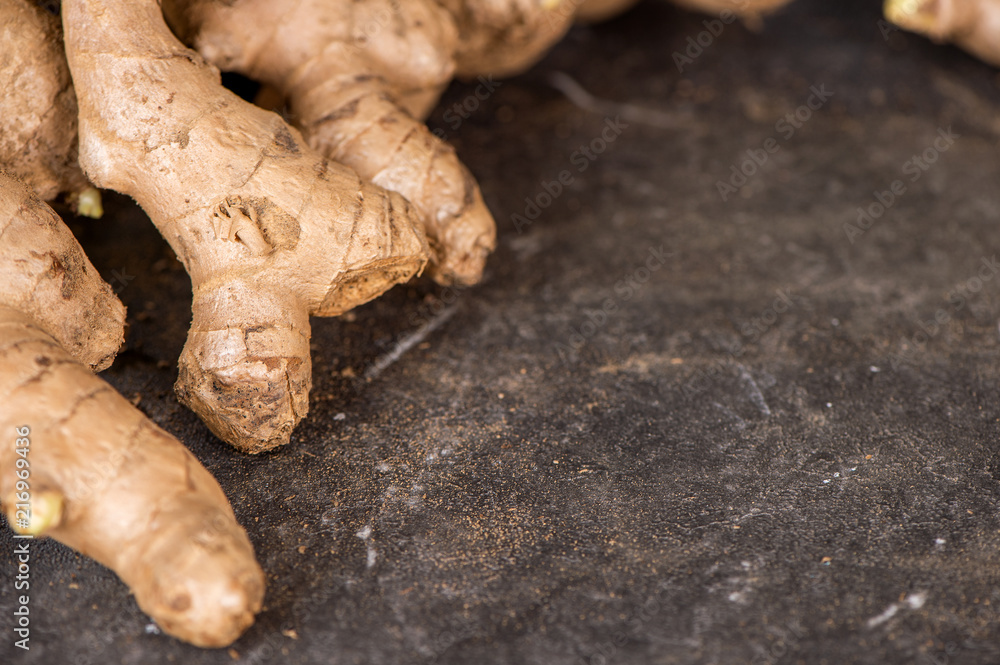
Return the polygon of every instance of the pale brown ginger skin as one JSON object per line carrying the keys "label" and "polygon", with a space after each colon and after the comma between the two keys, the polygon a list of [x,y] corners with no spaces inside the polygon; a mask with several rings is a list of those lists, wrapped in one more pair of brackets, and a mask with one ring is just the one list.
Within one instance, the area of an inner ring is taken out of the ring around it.
{"label": "pale brown ginger skin", "polygon": [[[355,169],[363,178],[404,195],[422,215],[432,252],[429,271],[438,283],[468,285],[480,281],[486,258],[496,245],[496,228],[475,182],[449,146],[437,138],[420,122],[452,76],[505,76],[527,69],[561,38],[576,17],[598,21],[625,10],[635,0],[367,0],[363,2],[300,1],[292,4],[261,0],[169,0],[164,7],[174,29],[209,61],[224,70],[236,71],[265,84],[269,92],[285,100],[289,115],[314,149]],[[756,16],[788,0],[687,0],[704,9],[737,6],[742,16]]]}
{"label": "pale brown ginger skin", "polygon": [[90,186],[77,163],[77,105],[62,45],[62,35],[58,18],[47,13],[30,0],[0,0],[0,82],[3,86],[0,96],[0,161],[10,173],[25,182],[44,200],[51,200],[62,192],[79,192]]}
{"label": "pale brown ginger skin", "polygon": [[735,15],[743,18],[752,20],[773,12],[792,1],[790,0],[671,0],[676,4],[690,9],[712,14],[720,14],[724,12],[730,12]]}
{"label": "pale brown ginger skin", "polygon": [[1000,67],[1000,0],[888,0],[885,4],[885,15],[891,21],[905,29],[922,34],[938,42],[951,42],[986,62]]}
{"label": "pale brown ginger skin", "polygon": [[181,443],[157,427],[114,390],[77,361],[29,317],[7,307],[0,308],[0,429],[11,442],[0,447],[0,493],[11,524],[16,524],[15,428],[30,426],[30,489],[32,496],[56,493],[63,497],[61,514],[45,517],[52,524],[44,533],[113,569],[132,590],[141,609],[155,619],[166,632],[201,647],[220,647],[232,643],[251,623],[260,609],[265,581],[245,532],[236,522],[226,498],[214,480]]}
{"label": "pale brown ginger skin", "polygon": [[177,393],[219,437],[247,452],[259,452],[287,442],[295,425],[307,414],[311,379],[309,315],[337,316],[422,271],[429,250],[417,215],[403,197],[365,182],[351,169],[323,159],[275,114],[246,103],[221,86],[218,71],[180,43],[168,29],[156,0],[67,0],[62,4],[68,57],[80,108],[80,161],[87,175],[98,185],[131,195],[142,206],[186,266],[193,283],[193,324],[181,357]]}
{"label": "pale brown ginger skin", "polygon": [[486,258],[496,245],[495,224],[472,177],[449,145],[432,134],[420,119],[428,112],[455,72],[456,29],[450,13],[430,0],[369,0],[365,2],[330,2],[307,0],[290,5],[264,0],[240,0],[230,3],[207,0],[180,0],[166,5],[174,28],[208,60],[224,70],[236,71],[277,89],[286,98],[290,116],[313,148],[325,156],[354,168],[364,179],[405,196],[422,216],[432,253],[428,271],[439,283],[468,285],[480,281]]}
{"label": "pale brown ginger skin", "polygon": [[102,280],[65,224],[51,208],[34,195],[23,183],[0,171],[0,305],[13,308],[29,316],[58,341],[70,354],[96,371],[109,367],[124,340],[125,309],[108,285]]}
{"label": "pale brown ginger skin", "polygon": [[481,75],[508,76],[522,72],[534,64],[556,43],[561,39],[572,25],[577,11],[586,0],[435,0],[454,17],[459,33],[459,45],[455,55],[457,74],[462,77],[473,77]]}
{"label": "pale brown ginger skin", "polygon": [[[535,63],[564,36],[574,21],[593,22],[606,20],[630,8],[638,0],[436,0],[454,16],[459,34],[459,44],[455,55],[457,76],[474,77],[480,75],[508,76],[523,72]],[[672,0],[677,4],[695,10],[713,14],[729,11],[751,23],[758,21],[760,17],[790,2],[790,0]]]}
{"label": "pale brown ginger skin", "polygon": [[[459,32],[458,47],[455,54],[456,72],[459,77],[472,78],[482,75],[501,77],[519,74],[538,62],[567,32],[574,21],[591,22],[606,20],[629,9],[639,0],[433,0],[447,9],[454,18]],[[731,0],[738,2],[757,2],[766,0]]]}
{"label": "pale brown ginger skin", "polygon": [[[223,646],[232,642],[251,624],[261,605],[265,581],[250,544],[217,483],[181,443],[160,429],[90,370],[108,366],[121,344],[125,310],[108,285],[104,283],[60,218],[22,183],[0,171],[0,309],[0,432],[7,442],[0,447],[0,503],[15,529],[52,537],[114,570],[131,588],[140,607],[169,633],[200,646]],[[19,526],[18,504],[19,480],[27,482],[31,509],[28,527]],[[18,456],[14,443],[20,427],[29,427],[27,457]],[[17,459],[28,460],[27,478],[18,478]]]}

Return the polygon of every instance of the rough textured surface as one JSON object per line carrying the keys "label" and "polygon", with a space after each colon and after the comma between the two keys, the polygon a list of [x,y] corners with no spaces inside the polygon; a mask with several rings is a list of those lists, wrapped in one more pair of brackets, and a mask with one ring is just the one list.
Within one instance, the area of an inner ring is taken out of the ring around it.
{"label": "rough textured surface", "polygon": [[308,148],[300,135],[277,115],[246,103],[220,85],[219,73],[176,39],[165,23],[158,1],[66,0],[62,9],[67,57],[80,109],[80,164],[95,184],[135,198],[182,260],[193,282],[192,325],[179,364],[178,397],[201,416],[216,435],[244,451],[257,452],[287,443],[293,428],[307,413],[311,376],[309,315],[337,316],[422,272],[429,250],[417,215],[403,197],[362,181],[352,169],[326,160]]}
{"label": "rough textured surface", "polygon": [[[94,260],[130,308],[128,347],[107,377],[196,453],[221,480],[270,577],[265,611],[233,652],[203,652],[145,631],[146,620],[111,573],[51,542],[35,547],[32,652],[15,654],[5,636],[0,659],[17,663],[502,663],[739,663],[939,663],[986,664],[1000,660],[1000,555],[997,367],[1000,278],[950,305],[946,294],[971,280],[998,249],[997,72],[957,51],[900,32],[880,33],[879,2],[795,2],[754,35],[733,23],[679,75],[671,57],[704,29],[701,18],[648,1],[612,24],[577,30],[530,74],[505,84],[456,127],[442,116],[476,88],[454,85],[433,117],[478,179],[501,227],[499,248],[482,286],[460,292],[424,284],[395,290],[346,319],[314,321],[314,389],[311,413],[286,448],[258,457],[242,456],[219,443],[172,396],[173,369],[188,321],[189,286],[180,267],[134,209],[118,201],[108,226],[90,226],[82,237]],[[577,172],[570,155],[602,132],[610,108],[578,109],[547,83],[552,71],[565,71],[595,96],[646,108],[584,172]],[[558,350],[598,307],[661,246],[673,255],[564,362]],[[723,203],[714,183],[770,136],[781,145],[740,194]],[[906,192],[852,245],[842,228],[898,178]],[[572,185],[519,235],[509,220],[566,168]],[[787,141],[774,125],[822,84],[835,94]],[[960,136],[915,183],[901,169],[949,126]],[[940,308],[951,318],[894,369],[890,359]],[[752,343],[741,331],[774,305],[780,288],[793,303]],[[9,626],[12,565],[0,564],[0,626]],[[3,530],[0,552],[13,547]]]}
{"label": "rough textured surface", "polygon": [[[126,311],[58,215],[23,184],[0,172],[0,329],[0,431],[8,434],[7,445],[0,446],[0,507],[20,534],[48,535],[116,571],[131,588],[137,603],[167,631],[200,646],[229,645],[251,624],[264,596],[264,576],[219,484],[183,444],[157,426],[91,371],[109,366],[123,340]],[[19,591],[29,591],[29,558],[22,549],[13,559],[18,565],[18,580],[9,580],[19,612],[32,606]]]}
{"label": "rough textured surface", "polygon": [[460,76],[477,76],[483,72],[489,72],[497,76],[506,76],[520,72],[541,59],[551,46],[559,41],[573,23],[575,11],[586,0],[571,0],[567,2],[523,0],[436,0],[455,18],[459,39],[456,55],[456,70]]}
{"label": "rough textured surface", "polygon": [[[114,570],[132,590],[136,602],[166,631],[202,647],[227,646],[243,633],[263,603],[265,578],[243,528],[237,522],[218,483],[182,444],[161,429],[70,354],[33,319],[8,307],[0,307],[0,401],[0,431],[16,433],[0,451],[0,490],[8,520],[31,520],[20,525],[21,533],[46,534]],[[27,469],[27,488],[17,486],[16,463]],[[31,502],[30,513],[17,511],[19,498]],[[32,590],[11,580],[10,592]],[[19,583],[29,581],[30,569],[19,570]],[[30,565],[30,559],[20,550],[16,561]],[[17,606],[32,609],[30,601],[20,601]],[[27,498],[17,494],[31,489]]]}
{"label": "rough textured surface", "polygon": [[[472,285],[480,280],[486,259],[496,244],[496,227],[477,184],[458,159],[452,147],[433,135],[423,120],[453,75],[457,33],[451,14],[430,0],[346,2],[332,3],[322,0],[297,3],[294,7],[263,0],[223,3],[212,0],[183,0],[168,5],[167,15],[176,14],[172,24],[207,60],[224,71],[234,71],[280,91],[287,102],[287,115],[318,154],[354,169],[363,179],[404,196],[421,216],[431,252],[427,271],[438,283]],[[277,26],[271,31],[261,31],[261,24]]]}
{"label": "rough textured surface", "polygon": [[0,170],[0,285],[0,306],[12,308],[32,318],[73,357],[96,371],[109,368],[124,340],[125,309],[85,255],[84,251],[59,216],[22,182]]}
{"label": "rough textured surface", "polygon": [[90,186],[77,163],[77,105],[62,45],[62,35],[58,17],[38,6],[31,0],[0,0],[0,86],[4,91],[0,98],[0,164],[28,184],[42,199],[51,200],[63,191],[76,194]]}

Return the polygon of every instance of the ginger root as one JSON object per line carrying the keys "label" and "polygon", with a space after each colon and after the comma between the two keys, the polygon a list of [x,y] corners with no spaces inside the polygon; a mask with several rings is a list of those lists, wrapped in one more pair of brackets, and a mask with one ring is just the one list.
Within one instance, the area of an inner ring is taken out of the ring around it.
{"label": "ginger root", "polygon": [[0,437],[7,439],[0,447],[0,501],[11,525],[22,533],[50,536],[111,568],[130,586],[140,607],[167,632],[200,646],[225,646],[250,625],[262,602],[264,580],[247,536],[237,523],[222,489],[182,444],[159,428],[89,369],[107,366],[121,344],[124,308],[90,263],[60,218],[20,182],[0,171],[0,281],[6,286],[0,293]]}
{"label": "ginger root", "polygon": [[671,0],[676,4],[689,9],[708,13],[717,14],[728,11],[739,17],[757,17],[771,13],[792,1],[790,0]]}
{"label": "ginger root", "polygon": [[157,0],[65,0],[62,5],[67,54],[80,106],[80,162],[94,183],[132,196],[142,206],[185,265],[193,285],[193,324],[180,360],[177,396],[200,415],[216,435],[246,452],[259,452],[287,442],[294,426],[307,414],[311,379],[309,315],[333,316],[367,301],[423,270],[429,251],[419,217],[403,197],[365,182],[351,169],[321,158],[276,114],[251,106],[222,87],[218,72],[176,39],[165,23]]}
{"label": "ginger root", "polygon": [[[635,0],[368,0],[361,3],[308,0],[289,6],[267,0],[169,0],[163,9],[175,31],[213,65],[255,79],[286,100],[289,115],[312,147],[325,156],[350,166],[368,181],[404,195],[422,216],[432,254],[428,271],[440,284],[473,284],[480,280],[486,257],[495,246],[495,226],[474,180],[449,146],[429,132],[421,121],[452,76],[505,75],[525,70],[563,35],[577,16],[594,21],[624,10]],[[789,0],[687,0],[688,5],[707,10],[731,9],[748,18],[772,10]]]}
{"label": "ginger root", "polygon": [[1000,67],[1000,0],[886,0],[884,8],[885,17],[891,22],[904,29],[924,35],[938,42],[952,42],[982,60]]}
{"label": "ginger root", "polygon": [[[200,646],[223,646],[235,640],[252,621],[262,602],[264,579],[250,544],[217,483],[182,444],[159,428],[91,371],[109,367],[123,341],[125,308],[93,267],[63,221],[19,179],[0,170],[0,366],[0,499],[0,504],[15,531],[36,536],[50,536],[111,568],[130,586],[140,607],[169,633]],[[3,34],[0,83],[6,91],[0,117],[0,163],[17,166],[15,173],[50,198],[67,189],[77,191],[82,205],[100,205],[76,164],[76,105],[54,18],[23,0],[0,0],[0,30]]]}
{"label": "ginger root", "polygon": [[[177,393],[219,437],[247,452],[260,452],[288,442],[294,427],[307,413],[311,379],[309,315],[338,315],[420,272],[429,260],[430,272],[439,283],[473,284],[481,278],[485,258],[495,245],[495,227],[476,183],[449,147],[419,122],[453,74],[500,74],[524,69],[557,40],[586,3],[568,0],[372,0],[362,3],[330,3],[308,0],[289,6],[263,0],[171,0],[162,8],[153,0],[67,0],[63,5],[67,55],[80,103],[80,162],[94,183],[131,195],[142,206],[185,264],[193,284],[193,325],[181,357]],[[256,78],[285,96],[304,137],[274,114],[247,104],[221,87],[217,70],[175,39],[163,15],[214,65]],[[736,10],[748,17],[772,9],[786,0],[740,0]],[[602,15],[626,7],[629,0],[601,1],[590,10]],[[686,0],[708,9],[728,0]]]}
{"label": "ginger root", "polygon": [[99,218],[101,211],[99,193],[89,183],[79,167],[77,159],[77,109],[75,96],[64,54],[59,20],[29,0],[0,0],[0,81],[3,85],[3,93],[0,97],[0,163],[14,176],[25,182],[44,200],[51,200],[63,192],[69,192],[79,214]]}
{"label": "ginger root", "polygon": [[[291,7],[265,0],[222,2],[215,0],[176,0],[165,7],[175,29],[211,63],[225,70],[238,72],[274,88],[285,97],[291,117],[312,148],[327,157],[355,169],[362,178],[406,197],[420,215],[431,249],[429,272],[440,284],[472,284],[480,280],[485,260],[496,244],[495,225],[474,180],[450,146],[432,134],[420,118],[426,114],[454,73],[457,35],[451,14],[430,0],[371,0],[361,3],[306,0]],[[262,23],[275,28],[263,32],[259,27]]]}
{"label": "ginger root", "polygon": [[481,75],[508,76],[522,72],[534,64],[555,44],[562,38],[571,26],[576,12],[583,0],[435,0],[450,12],[456,23],[459,35],[459,44],[456,54],[456,73],[463,78]]}
{"label": "ginger root", "polygon": [[14,309],[31,319],[73,357],[97,372],[109,367],[124,340],[125,308],[90,263],[70,231],[56,213],[18,180],[0,170],[0,282],[5,286],[0,292],[0,305]]}

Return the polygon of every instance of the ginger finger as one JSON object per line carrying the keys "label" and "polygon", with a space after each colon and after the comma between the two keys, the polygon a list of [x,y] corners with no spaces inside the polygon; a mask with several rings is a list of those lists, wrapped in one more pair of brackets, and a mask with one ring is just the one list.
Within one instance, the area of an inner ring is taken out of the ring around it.
{"label": "ginger finger", "polygon": [[13,444],[17,427],[29,426],[30,511],[46,510],[45,517],[33,517],[23,531],[51,537],[111,568],[131,588],[140,607],[168,633],[202,647],[220,647],[230,644],[252,623],[254,614],[260,610],[264,586],[263,574],[254,558],[252,547],[217,483],[182,444],[149,421],[143,414],[71,356],[30,317],[0,305],[0,432],[10,440],[0,447],[0,497],[12,526],[19,523],[16,466],[18,455]]}
{"label": "ginger finger", "polygon": [[30,192],[25,185],[0,171],[0,282],[0,305],[12,307],[29,316],[60,343],[73,357],[97,371],[109,367],[124,340],[125,309],[111,289],[100,277],[69,230],[54,211]]}
{"label": "ginger finger", "polygon": [[763,26],[763,16],[772,13],[792,0],[671,0],[676,4],[691,10],[719,16],[728,22],[737,17],[741,19],[746,27],[755,31],[761,30]]}
{"label": "ginger finger", "polygon": [[[90,263],[60,218],[23,184],[0,171],[0,319],[0,474],[0,501],[14,530],[35,535],[48,535],[113,569],[133,590],[139,606],[171,634],[202,646],[222,646],[233,641],[252,621],[261,604],[264,580],[249,542],[215,480],[178,441],[161,430],[87,368],[107,366],[121,343],[124,308]],[[23,454],[14,444],[16,436],[30,441]],[[22,426],[30,427],[30,436],[15,433]]]}
{"label": "ginger finger", "polygon": [[259,452],[287,442],[295,425],[307,412],[311,379],[309,315],[338,315],[422,271],[429,250],[416,214],[402,196],[363,182],[352,169],[322,159],[279,117],[245,102],[223,88],[217,71],[180,43],[167,28],[156,0],[66,0],[62,5],[68,59],[80,107],[80,162],[96,184],[128,194],[137,200],[173,248],[191,276],[194,295],[192,328],[180,360],[177,396],[198,413],[215,434],[244,451]]}
{"label": "ginger finger", "polygon": [[0,162],[13,175],[26,183],[44,200],[51,200],[65,191],[76,201],[77,214],[100,218],[100,196],[84,176],[77,161],[77,105],[62,44],[62,34],[59,20],[29,0],[0,0],[0,81],[4,93],[0,97]]}
{"label": "ginger finger", "polygon": [[456,54],[456,71],[459,77],[472,77],[483,75],[502,77],[521,73],[535,63],[556,43],[561,39],[572,25],[575,15],[583,0],[435,0],[452,14],[458,28],[459,44]]}
{"label": "ginger finger", "polygon": [[43,199],[51,200],[64,191],[80,191],[89,186],[76,161],[76,144],[77,110],[74,92],[63,52],[61,31],[58,19],[28,0],[0,0],[0,48],[5,56],[0,59],[0,80],[5,84],[0,99],[0,164],[4,164],[9,172],[26,183]]}
{"label": "ginger finger", "polygon": [[693,10],[714,14],[719,14],[727,11],[742,18],[757,17],[771,13],[790,2],[792,0],[672,0],[673,3]]}
{"label": "ginger finger", "polygon": [[1000,0],[886,0],[884,8],[885,17],[891,22],[906,30],[922,34],[938,42],[951,42],[984,61],[1000,67]]}
{"label": "ginger finger", "polygon": [[[480,75],[506,76],[521,73],[540,59],[566,32],[574,21],[593,22],[607,19],[629,8],[637,0],[436,0],[454,16],[459,31],[459,44],[456,54],[456,72],[461,77],[474,77]],[[760,23],[760,18],[786,4],[791,0],[672,0],[677,4],[693,10],[714,14],[730,11],[753,27]]]}
{"label": "ginger finger", "polygon": [[[284,96],[291,116],[311,146],[325,156],[352,167],[365,179],[405,196],[422,216],[432,253],[428,272],[441,284],[471,284],[480,280],[486,258],[496,244],[495,225],[477,185],[452,148],[431,133],[419,119],[453,75],[456,32],[449,13],[428,0],[374,1],[364,3],[303,1],[291,8],[265,0],[223,3],[212,0],[192,0],[167,4],[173,26],[210,61],[223,69],[236,71],[278,90]],[[274,26],[274,30],[259,31],[260,22]]]}
{"label": "ginger finger", "polygon": [[363,84],[345,83],[342,89],[327,85],[301,95],[294,91],[289,92],[290,107],[297,110],[305,135],[317,150],[352,167],[375,184],[403,194],[422,215],[433,257],[428,273],[441,285],[472,285],[481,280],[487,257],[496,246],[496,227],[475,180],[458,158],[453,148],[430,132],[425,125],[400,109],[373,81]]}

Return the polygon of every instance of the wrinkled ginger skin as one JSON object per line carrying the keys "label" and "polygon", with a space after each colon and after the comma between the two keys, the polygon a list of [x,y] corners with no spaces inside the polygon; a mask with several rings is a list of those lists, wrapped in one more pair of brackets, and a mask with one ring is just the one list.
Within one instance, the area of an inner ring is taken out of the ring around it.
{"label": "wrinkled ginger skin", "polygon": [[[91,371],[108,365],[121,344],[125,310],[58,216],[21,182],[0,171],[0,309],[0,432],[7,442],[0,446],[0,501],[14,530],[52,537],[111,568],[132,588],[139,606],[171,634],[201,646],[222,646],[233,641],[251,622],[261,603],[265,581],[246,535],[239,526],[220,487],[184,446],[159,428]],[[27,528],[18,521],[18,492],[17,481],[27,480],[31,511]],[[17,428],[29,427],[27,456],[17,454]],[[27,479],[17,478],[18,460],[24,459],[31,469]]]}
{"label": "wrinkled ginger skin", "polygon": [[114,570],[133,592],[139,606],[168,633],[203,648],[228,646],[250,625],[261,606],[265,581],[245,532],[239,526],[219,485],[182,444],[149,421],[142,413],[70,355],[30,317],[0,305],[0,430],[11,443],[0,447],[0,496],[11,524],[16,526],[16,427],[29,426],[30,496],[62,497],[60,512],[44,516],[45,534]]}
{"label": "wrinkled ginger skin", "polygon": [[[265,0],[164,0],[163,11],[170,27],[184,42],[194,46],[209,62],[224,71],[238,71],[259,81],[283,87],[302,84],[286,81],[284,77],[311,78],[310,89],[319,84],[342,86],[337,77],[350,79],[367,75],[375,76],[405,111],[418,118],[425,117],[454,75],[454,55],[458,36],[450,14],[431,0],[366,0],[362,2],[335,2],[307,0],[292,5]],[[316,67],[334,65],[331,73],[315,72]]]}
{"label": "wrinkled ginger skin", "polygon": [[0,101],[0,162],[11,174],[25,182],[44,200],[53,200],[60,192],[79,192],[89,186],[77,163],[77,109],[75,96],[62,45],[62,35],[58,18],[49,14],[30,0],[0,0]]}
{"label": "wrinkled ginger skin", "polygon": [[451,14],[430,0],[371,0],[359,3],[307,0],[288,6],[268,0],[221,2],[214,0],[177,0],[165,6],[174,28],[210,62],[224,70],[235,71],[277,89],[287,102],[289,114],[312,148],[329,158],[352,167],[363,179],[404,196],[422,216],[432,254],[428,272],[438,283],[469,285],[480,281],[487,256],[496,245],[496,228],[476,183],[450,146],[431,133],[420,118],[426,114],[454,73],[457,34]]}
{"label": "wrinkled ginger skin", "polygon": [[109,367],[124,340],[125,309],[108,284],[103,281],[68,228],[51,208],[31,193],[25,184],[0,171],[0,285],[0,305],[14,308],[30,316],[55,338],[75,358],[97,371]]}
{"label": "wrinkled ginger skin", "polygon": [[551,47],[561,39],[572,25],[577,10],[585,0],[435,0],[452,14],[458,28],[459,44],[456,54],[456,72],[459,77],[468,78],[484,75],[503,77],[521,73],[537,62]]}
{"label": "wrinkled ginger skin", "polygon": [[80,162],[94,183],[132,196],[141,205],[185,265],[193,284],[193,325],[181,356],[177,394],[218,436],[245,452],[260,452],[288,442],[294,426],[307,414],[311,378],[309,315],[331,316],[343,313],[421,272],[430,253],[418,216],[403,197],[363,181],[353,170],[321,158],[277,115],[244,102],[221,86],[218,72],[176,39],[167,26],[156,0],[65,0],[62,4],[67,53],[80,107]]}
{"label": "wrinkled ginger skin", "polygon": [[888,0],[885,4],[885,15],[892,22],[904,29],[924,35],[938,42],[951,42],[984,61],[1000,67],[1000,0]]}

